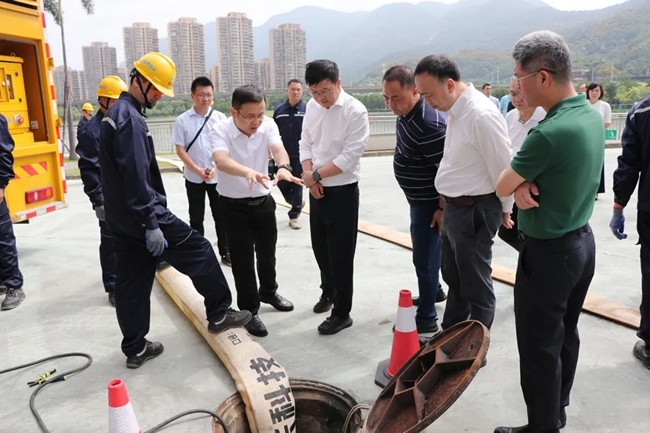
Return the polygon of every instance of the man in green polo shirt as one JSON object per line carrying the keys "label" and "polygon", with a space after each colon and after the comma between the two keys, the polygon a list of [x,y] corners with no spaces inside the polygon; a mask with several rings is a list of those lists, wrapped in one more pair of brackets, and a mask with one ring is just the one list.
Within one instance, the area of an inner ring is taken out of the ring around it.
{"label": "man in green polo shirt", "polygon": [[593,233],[588,223],[593,211],[595,194],[598,188],[603,161],[604,131],[601,118],[588,104],[584,97],[577,95],[572,84],[570,53],[567,45],[559,35],[548,31],[538,31],[523,37],[514,47],[515,72],[513,79],[530,105],[543,107],[547,112],[546,118],[530,132],[520,150],[498,180],[497,193],[500,197],[514,194],[519,211],[519,230],[524,243],[520,253],[514,290],[515,315],[522,390],[527,407],[528,425],[520,427],[498,427],[494,433],[555,433],[566,424],[566,412],[577,363],[580,344],[577,325],[582,306],[595,271],[595,245]]}

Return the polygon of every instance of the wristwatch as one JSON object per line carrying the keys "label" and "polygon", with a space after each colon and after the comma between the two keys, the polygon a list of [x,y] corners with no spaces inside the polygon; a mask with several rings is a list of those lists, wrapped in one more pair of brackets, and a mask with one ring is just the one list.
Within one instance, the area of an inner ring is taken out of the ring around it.
{"label": "wristwatch", "polygon": [[278,170],[283,168],[287,170],[291,173],[293,173],[293,171],[292,167],[288,164],[282,164],[277,167],[278,169]]}
{"label": "wristwatch", "polygon": [[319,182],[320,182],[322,178],[320,174],[319,174],[317,170],[314,170],[312,173],[312,177],[314,181]]}

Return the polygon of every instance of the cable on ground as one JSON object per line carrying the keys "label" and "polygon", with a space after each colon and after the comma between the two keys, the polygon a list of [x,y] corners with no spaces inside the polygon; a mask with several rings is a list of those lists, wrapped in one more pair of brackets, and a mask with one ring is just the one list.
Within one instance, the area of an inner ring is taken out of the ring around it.
{"label": "cable on ground", "polygon": [[[31,395],[29,405],[32,413],[40,429],[44,433],[51,433],[45,424],[36,407],[35,402],[36,397],[42,389],[51,384],[63,381],[86,369],[92,364],[93,360],[92,356],[85,353],[73,352],[47,357],[33,362],[2,370],[0,370],[0,375],[38,365],[52,360],[73,357],[81,357],[87,360],[85,364],[80,367],[55,375],[56,369],[47,372],[34,381],[28,382],[28,386],[38,386]],[[225,423],[221,417],[215,413],[208,410],[198,409],[184,412],[166,420],[151,429],[145,431],[144,433],[156,433],[180,418],[193,414],[201,413],[210,415],[218,421],[222,427],[225,433],[230,433]]]}
{"label": "cable on ground", "polygon": [[365,410],[369,410],[373,407],[372,406],[365,404],[357,404],[356,406],[352,407],[346,418],[345,422],[344,423],[342,433],[356,433],[354,432],[348,432],[348,429],[351,421],[354,415],[357,411]]}

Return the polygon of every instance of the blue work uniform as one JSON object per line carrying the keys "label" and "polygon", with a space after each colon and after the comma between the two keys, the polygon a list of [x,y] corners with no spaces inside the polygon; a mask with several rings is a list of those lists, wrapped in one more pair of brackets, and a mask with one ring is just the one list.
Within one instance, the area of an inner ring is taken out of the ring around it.
{"label": "blue work uniform", "polygon": [[637,228],[641,250],[640,255],[642,279],[642,299],[640,308],[641,320],[637,336],[645,342],[646,349],[650,348],[650,176],[650,96],[633,107],[627,116],[625,128],[621,137],[622,152],[618,159],[618,166],[613,175],[613,191],[615,196],[614,202],[622,206],[626,207],[638,183],[637,222]]}
{"label": "blue work uniform", "polygon": [[[77,126],[77,130],[78,132],[84,129],[90,121],[86,117],[82,115],[81,119],[79,121]],[[91,119],[92,121],[92,118]]]}
{"label": "blue work uniform", "polygon": [[[10,217],[6,199],[3,199],[0,203],[0,285],[4,286],[8,289],[20,289],[23,285],[23,276],[19,268],[18,259],[18,254],[16,246],[16,239],[14,235],[12,222]],[[13,163],[14,161],[12,153],[15,144],[9,132],[6,118],[0,113],[0,189],[5,189],[10,180],[14,178]]]}
{"label": "blue work uniform", "polygon": [[[293,107],[287,100],[274,110],[273,118],[277,125],[285,148],[289,156],[294,176],[300,178],[303,172],[299,152],[299,142],[301,137],[303,121],[306,110],[306,103],[301,100]],[[278,186],[286,202],[292,205],[291,209],[288,213],[290,219],[296,219],[300,214],[302,209],[303,195],[303,186],[291,182],[281,181]]]}
{"label": "blue work uniform", "polygon": [[[97,115],[87,122],[85,127],[77,130],[77,146],[76,151],[79,156],[78,165],[85,192],[89,199],[94,209],[104,205],[104,201],[101,182],[99,158],[99,137],[101,122],[105,114],[100,110]],[[103,283],[106,293],[114,293],[115,281],[115,256],[111,234],[105,222],[100,220],[99,224],[100,230],[100,241],[99,252]]]}
{"label": "blue work uniform", "polygon": [[116,260],[115,306],[119,325],[123,335],[122,350],[127,357],[135,356],[144,350],[150,322],[150,297],[158,259],[147,250],[145,236],[146,230],[161,229],[168,244],[161,257],[182,273],[189,276],[198,292],[203,296],[208,321],[218,321],[230,306],[232,301],[230,290],[210,242],[167,209],[167,202],[161,174],[155,158],[154,143],[143,116],[141,104],[129,92],[123,92],[102,119],[100,131],[100,157],[101,177],[107,226],[112,234]]}

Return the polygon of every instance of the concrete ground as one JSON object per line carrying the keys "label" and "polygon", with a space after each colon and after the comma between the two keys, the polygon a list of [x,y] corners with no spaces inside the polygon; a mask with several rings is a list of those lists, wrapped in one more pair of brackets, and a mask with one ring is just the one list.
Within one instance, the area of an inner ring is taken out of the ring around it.
{"label": "concrete ground", "polygon": [[[63,384],[52,385],[39,396],[36,404],[51,432],[82,433],[107,432],[107,383],[114,378],[125,379],[142,431],[179,412],[193,408],[213,409],[235,391],[234,383],[216,355],[156,283],[152,297],[152,324],[149,338],[165,343],[165,353],[138,370],[127,370],[119,346],[121,338],[113,309],[109,306],[101,285],[97,248],[99,235],[96,219],[78,181],[70,181],[68,199],[70,208],[36,219],[29,225],[15,225],[27,299],[17,310],[0,313],[0,370],[63,352],[84,351],[95,357],[92,367]],[[262,306],[261,315],[271,334],[259,341],[293,376],[327,382],[350,392],[362,403],[372,403],[380,390],[373,382],[377,362],[389,357],[399,289],[405,288],[418,291],[409,250],[360,234],[356,261],[354,326],[335,336],[320,336],[315,329],[325,316],[310,311],[319,294],[317,268],[310,246],[307,218],[303,219],[304,229],[295,232],[287,226],[286,208],[278,206],[278,239],[277,262],[280,292],[296,304],[295,312],[281,313]],[[630,354],[636,338],[634,331],[585,314],[581,319],[582,351],[565,433],[646,432],[650,425],[650,374]],[[426,431],[443,433],[492,432],[496,425],[517,425],[526,422],[525,406],[520,392],[511,287],[496,283],[497,313],[491,336],[489,362],[455,404]],[[592,221],[598,244],[598,268],[591,292],[636,309],[640,301],[640,281],[633,206],[627,214],[629,239],[623,242],[614,239],[607,226],[611,213],[612,192],[600,196]],[[405,201],[394,179],[390,157],[363,158],[360,218],[407,232],[408,212]],[[41,366],[0,376],[0,432],[27,433],[39,431],[27,405],[32,391],[26,384],[54,366],[63,371],[84,362],[80,359],[50,362]],[[164,174],[170,208],[182,218],[187,216],[183,180],[179,174]],[[494,263],[514,268],[517,255],[497,239],[494,249]],[[187,421],[168,431],[211,432],[209,418]],[[619,149],[607,150],[607,189],[611,191],[611,176]],[[214,228],[207,224],[207,238],[216,241]],[[223,268],[233,288],[230,268]]]}

